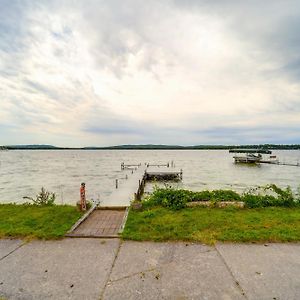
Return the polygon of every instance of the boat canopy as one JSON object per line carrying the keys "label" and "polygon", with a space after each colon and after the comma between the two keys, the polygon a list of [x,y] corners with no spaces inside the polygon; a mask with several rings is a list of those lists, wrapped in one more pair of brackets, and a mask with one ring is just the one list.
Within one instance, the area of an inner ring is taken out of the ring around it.
{"label": "boat canopy", "polygon": [[267,149],[231,149],[230,148],[229,153],[255,153],[268,154],[272,154],[272,151],[271,151]]}

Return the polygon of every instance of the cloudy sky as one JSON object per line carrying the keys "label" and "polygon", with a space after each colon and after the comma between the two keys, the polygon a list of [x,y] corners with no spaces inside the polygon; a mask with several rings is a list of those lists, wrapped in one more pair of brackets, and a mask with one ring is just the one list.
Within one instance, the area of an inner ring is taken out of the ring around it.
{"label": "cloudy sky", "polygon": [[78,146],[155,143],[191,145],[196,144],[292,143],[300,143],[300,2],[289,0],[253,0],[245,1],[223,0],[170,0],[160,1],[120,0],[116,1],[86,0],[79,1],[65,0],[52,1],[0,0],[0,144],[52,144],[60,146]]}

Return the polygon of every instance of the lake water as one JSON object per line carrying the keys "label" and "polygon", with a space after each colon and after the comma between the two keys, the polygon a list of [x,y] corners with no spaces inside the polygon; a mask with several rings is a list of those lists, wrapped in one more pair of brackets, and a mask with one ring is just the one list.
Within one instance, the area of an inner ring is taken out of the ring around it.
{"label": "lake water", "polygon": [[[40,190],[42,186],[57,194],[56,204],[66,203],[75,204],[79,197],[80,182],[86,182],[87,198],[97,200],[113,191],[115,187],[115,179],[119,179],[121,185],[128,171],[121,171],[120,162],[131,163],[165,163],[173,161],[178,169],[183,168],[183,181],[178,186],[194,190],[213,189],[231,189],[241,192],[250,187],[274,183],[282,187],[290,185],[295,192],[300,183],[300,167],[262,164],[258,166],[239,165],[233,163],[232,154],[222,150],[107,150],[90,151],[74,150],[57,150],[53,151],[42,150],[26,151],[0,151],[0,202],[24,202],[23,196],[35,196]],[[292,151],[273,151],[273,154],[278,156],[281,162],[300,163],[300,150]],[[147,191],[151,190],[151,185],[147,185]]]}

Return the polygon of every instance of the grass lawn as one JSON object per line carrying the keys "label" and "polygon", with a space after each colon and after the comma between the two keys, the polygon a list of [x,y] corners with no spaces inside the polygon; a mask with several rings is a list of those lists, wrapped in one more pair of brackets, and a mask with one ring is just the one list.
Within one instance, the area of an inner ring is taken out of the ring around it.
{"label": "grass lawn", "polygon": [[63,205],[51,206],[19,205],[8,204],[0,204],[0,238],[6,237],[10,237],[50,239],[55,239],[63,237],[64,235],[79,218],[83,214],[74,206]]}
{"label": "grass lawn", "polygon": [[200,207],[190,208],[186,208],[176,211],[160,207],[156,207],[143,211],[136,211],[130,210],[125,229],[122,235],[123,239],[129,239],[141,241],[145,240],[162,241],[174,241],[178,240],[200,242],[208,244],[213,244],[217,241],[244,242],[285,242],[300,241],[300,208],[283,208],[273,207],[254,209],[222,208],[206,208]]}

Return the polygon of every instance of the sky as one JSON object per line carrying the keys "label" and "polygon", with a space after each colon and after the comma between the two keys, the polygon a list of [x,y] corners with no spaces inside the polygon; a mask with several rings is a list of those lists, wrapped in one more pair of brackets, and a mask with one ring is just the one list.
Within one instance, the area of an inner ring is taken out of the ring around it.
{"label": "sky", "polygon": [[224,0],[135,0],[81,0],[38,0],[0,0],[0,145],[27,144],[48,144],[70,147],[119,145],[124,144],[168,144],[189,145],[212,144],[245,144],[270,143],[287,144],[300,143],[300,2],[291,0],[252,0],[246,1]]}

